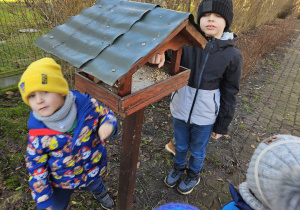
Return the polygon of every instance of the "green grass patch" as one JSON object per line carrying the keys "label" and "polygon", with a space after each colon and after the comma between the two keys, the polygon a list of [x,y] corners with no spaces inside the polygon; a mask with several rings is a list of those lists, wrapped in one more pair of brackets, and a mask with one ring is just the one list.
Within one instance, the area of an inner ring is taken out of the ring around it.
{"label": "green grass patch", "polygon": [[246,130],[248,128],[244,125],[239,125],[238,128],[242,130]]}
{"label": "green grass patch", "polygon": [[28,119],[30,110],[30,107],[23,103],[23,102],[13,107],[6,107],[6,103],[1,102],[1,105],[5,108],[1,108],[0,113],[0,120],[1,118],[0,125],[0,129],[1,135],[2,135],[13,138],[18,138],[20,134],[23,134],[27,132],[27,127],[26,123]]}
{"label": "green grass patch", "polygon": [[251,113],[253,112],[253,109],[247,105],[244,105],[243,108],[246,112]]}
{"label": "green grass patch", "polygon": [[[25,169],[25,158],[28,132],[27,123],[30,111],[30,107],[23,103],[16,89],[12,89],[9,91],[15,91],[15,94],[8,95],[3,91],[0,95],[0,153],[2,154],[0,164],[0,182],[5,183],[4,187],[8,190],[14,190],[18,189],[21,190],[24,188],[19,188],[21,184],[20,184],[19,180],[24,179],[25,175],[21,173],[22,169]],[[18,167],[19,171],[15,172]]]}
{"label": "green grass patch", "polygon": [[20,181],[19,183],[18,175],[12,175],[14,176],[10,176],[6,181],[6,188],[11,190],[15,190],[16,188],[20,186]]}
{"label": "green grass patch", "polygon": [[25,152],[24,150],[24,154],[20,153],[12,153],[14,154],[10,155],[9,164],[11,165],[15,165],[19,164],[19,163],[24,161],[25,157],[24,158]]}
{"label": "green grass patch", "polygon": [[243,102],[248,103],[249,101],[249,99],[245,97],[243,97],[242,100]]}

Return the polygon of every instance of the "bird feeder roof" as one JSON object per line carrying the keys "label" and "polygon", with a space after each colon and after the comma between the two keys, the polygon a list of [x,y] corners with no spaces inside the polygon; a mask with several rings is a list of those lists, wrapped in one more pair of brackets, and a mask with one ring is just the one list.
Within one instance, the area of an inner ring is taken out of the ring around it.
{"label": "bird feeder roof", "polygon": [[119,78],[128,72],[135,63],[156,47],[173,31],[184,21],[188,19],[199,31],[199,27],[194,22],[193,16],[189,13],[178,12],[161,8],[157,5],[144,3],[116,0],[100,0],[91,7],[85,9],[77,15],[70,18],[63,24],[51,29],[49,33],[38,38],[33,44],[53,55],[66,61],[81,70],[100,79],[107,84],[112,86]]}

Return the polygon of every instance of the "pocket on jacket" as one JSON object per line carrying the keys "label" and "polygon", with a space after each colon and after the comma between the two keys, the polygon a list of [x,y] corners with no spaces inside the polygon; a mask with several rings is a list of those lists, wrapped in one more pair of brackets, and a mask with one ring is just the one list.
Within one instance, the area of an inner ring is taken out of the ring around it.
{"label": "pocket on jacket", "polygon": [[173,94],[173,96],[172,100],[170,104],[170,108],[172,116],[178,119],[182,120],[187,121],[192,104],[194,96],[196,91],[195,89],[188,86],[183,86],[185,87],[180,88],[177,92]]}
{"label": "pocket on jacket", "polygon": [[215,116],[217,116],[218,115],[219,107],[216,101],[216,95],[214,92],[213,102],[214,100],[215,108]]}
{"label": "pocket on jacket", "polygon": [[194,107],[193,114],[196,119],[202,119],[204,122],[209,123],[214,123],[215,120],[218,114],[220,103],[220,99],[218,91],[214,90],[199,90],[196,102]]}

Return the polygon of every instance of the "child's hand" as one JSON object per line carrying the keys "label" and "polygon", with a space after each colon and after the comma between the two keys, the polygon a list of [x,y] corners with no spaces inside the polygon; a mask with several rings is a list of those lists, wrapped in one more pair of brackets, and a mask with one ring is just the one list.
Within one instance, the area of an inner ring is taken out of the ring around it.
{"label": "child's hand", "polygon": [[52,210],[52,207],[48,207],[48,208],[45,209],[47,210]]}
{"label": "child's hand", "polygon": [[99,127],[98,134],[101,140],[105,140],[106,138],[110,136],[110,135],[113,131],[114,130],[114,126],[112,124],[108,123],[105,123],[103,124]]}
{"label": "child's hand", "polygon": [[213,131],[211,137],[214,139],[218,139],[223,136],[221,135],[223,134],[217,134],[214,132]]}
{"label": "child's hand", "polygon": [[152,64],[158,64],[158,68],[162,67],[164,65],[165,59],[165,55],[164,53],[162,54],[157,54],[151,58],[150,58],[148,62]]}

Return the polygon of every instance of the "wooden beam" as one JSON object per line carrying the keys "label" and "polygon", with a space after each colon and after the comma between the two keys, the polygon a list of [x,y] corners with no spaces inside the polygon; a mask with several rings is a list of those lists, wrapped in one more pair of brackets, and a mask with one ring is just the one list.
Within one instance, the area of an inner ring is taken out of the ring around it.
{"label": "wooden beam", "polygon": [[182,52],[182,47],[177,50],[178,51],[173,51],[172,54],[171,62],[170,75],[174,75],[178,73],[179,73],[180,67],[181,58]]}
{"label": "wooden beam", "polygon": [[134,191],[135,178],[136,174],[137,165],[142,128],[143,122],[144,108],[130,115],[125,117],[123,123],[123,128],[122,143],[120,165],[119,180],[119,184],[117,204],[117,208],[120,210],[129,210],[131,209]]}
{"label": "wooden beam", "polygon": [[105,105],[110,107],[114,112],[120,113],[119,110],[119,102],[121,99],[121,97],[111,91],[92,81],[88,78],[88,74],[84,72],[79,71],[74,73],[75,87],[75,89],[79,91],[84,94],[88,93],[89,94],[94,97],[98,100]]}
{"label": "wooden beam", "polygon": [[120,86],[118,88],[118,95],[121,97],[123,97],[130,94],[131,93],[132,81],[132,75],[127,75],[129,76],[123,77],[124,78],[120,81],[119,82]]}
{"label": "wooden beam", "polygon": [[192,23],[188,22],[185,28],[182,32],[186,38],[189,43],[189,46],[195,46],[204,49],[206,44],[207,44],[207,41],[201,34],[193,25]]}
{"label": "wooden beam", "polygon": [[186,70],[186,71],[181,72],[171,78],[169,78],[152,86],[146,88],[132,94],[128,96],[123,97],[121,100],[120,106],[121,110],[120,111],[126,115],[129,115],[140,109],[145,107],[150,104],[168,95],[178,89],[188,84],[188,79],[190,74],[190,70]]}

